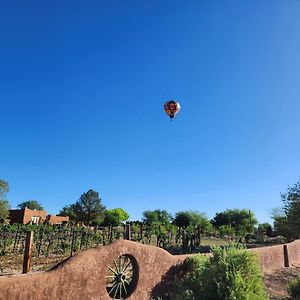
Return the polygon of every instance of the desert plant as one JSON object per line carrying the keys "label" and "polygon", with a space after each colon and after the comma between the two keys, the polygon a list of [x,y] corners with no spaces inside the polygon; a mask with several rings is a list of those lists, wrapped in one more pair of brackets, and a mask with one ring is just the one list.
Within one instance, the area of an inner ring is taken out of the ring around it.
{"label": "desert plant", "polygon": [[192,300],[199,299],[198,291],[200,294],[201,278],[204,266],[207,261],[208,257],[201,255],[195,255],[186,259],[184,263],[179,265],[175,267],[173,271],[176,274],[167,279],[168,292],[163,295],[162,299],[183,300]]}
{"label": "desert plant", "polygon": [[292,299],[299,300],[300,298],[300,275],[299,277],[289,283],[288,288],[288,292]]}
{"label": "desert plant", "polygon": [[208,259],[202,256],[195,256],[186,260],[186,270],[177,275],[172,285],[169,294],[170,299],[193,300],[265,300],[267,298],[259,268],[256,258],[253,254],[240,247],[235,245],[224,248],[217,247],[213,249],[213,256]]}

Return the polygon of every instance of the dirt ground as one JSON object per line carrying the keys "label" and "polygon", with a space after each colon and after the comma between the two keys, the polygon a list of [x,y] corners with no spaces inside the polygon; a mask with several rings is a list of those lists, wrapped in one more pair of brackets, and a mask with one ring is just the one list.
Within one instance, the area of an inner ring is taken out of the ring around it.
{"label": "dirt ground", "polygon": [[264,281],[266,288],[267,291],[270,297],[270,300],[277,300],[290,299],[288,296],[287,287],[288,283],[300,275],[300,266],[295,266],[293,267],[280,269],[273,272],[264,274]]}
{"label": "dirt ground", "polygon": [[[294,266],[294,267],[277,270],[271,273],[264,274],[264,280],[265,286],[271,300],[285,300],[289,299],[287,289],[287,284],[298,276],[300,275],[300,266]],[[23,257],[20,255],[15,255],[13,256],[0,256],[0,276],[11,274],[16,274],[22,272],[22,263]],[[67,257],[68,256],[57,256],[53,255],[48,257],[33,257],[31,264],[31,272],[35,272],[48,270]]]}
{"label": "dirt ground", "polygon": [[[22,269],[23,257],[22,255],[9,255],[5,256],[0,256],[0,276],[6,275],[9,274],[17,274],[22,273]],[[31,272],[43,271],[47,270],[51,268],[66,258],[70,256],[66,255],[64,256],[60,255],[51,255],[48,257],[32,257],[31,262]]]}

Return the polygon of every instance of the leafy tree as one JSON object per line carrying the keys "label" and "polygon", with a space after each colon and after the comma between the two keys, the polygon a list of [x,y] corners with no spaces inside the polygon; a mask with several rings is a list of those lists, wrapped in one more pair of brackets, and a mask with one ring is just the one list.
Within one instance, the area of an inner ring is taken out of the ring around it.
{"label": "leafy tree", "polygon": [[8,219],[9,215],[10,206],[8,201],[6,200],[0,200],[0,224],[5,222]]}
{"label": "leafy tree", "polygon": [[288,188],[286,193],[280,195],[283,202],[283,206],[281,211],[277,210],[273,211],[274,227],[276,233],[284,236],[291,240],[300,238],[300,180],[293,186]]}
{"label": "leafy tree", "polygon": [[268,223],[267,222],[265,223],[258,224],[258,226],[257,233],[261,235],[266,235],[270,237],[272,236],[272,226]]}
{"label": "leafy tree", "polygon": [[21,209],[25,209],[27,207],[28,209],[35,210],[42,210],[44,209],[40,203],[39,203],[35,200],[27,200],[29,201],[25,201],[19,204],[17,207]]}
{"label": "leafy tree", "polygon": [[156,235],[157,239],[157,246],[161,246],[164,247],[166,240],[168,231],[172,231],[172,230],[174,226],[173,226],[171,222],[172,220],[172,215],[165,210],[155,209],[157,210],[152,211],[148,210],[143,212],[143,217],[142,221],[146,224],[146,227],[147,235],[150,243],[151,237],[152,235]]}
{"label": "leafy tree", "polygon": [[229,225],[221,225],[218,229],[220,236],[221,237],[226,237],[224,236],[231,237],[235,234],[235,229]]}
{"label": "leafy tree", "polygon": [[69,213],[75,221],[80,221],[87,225],[93,224],[99,224],[103,221],[104,217],[105,206],[101,202],[98,192],[91,190],[87,191],[89,192],[83,193],[80,197],[80,199],[73,204],[64,208],[65,212]]}
{"label": "leafy tree", "polygon": [[284,209],[279,209],[275,208],[277,209],[273,209],[272,213],[272,217],[274,221],[274,235],[277,236],[283,236],[289,239],[292,239],[293,235],[293,229],[289,224],[288,220],[283,210]]}
{"label": "leafy tree", "polygon": [[187,227],[191,224],[191,220],[190,215],[188,211],[180,211],[175,214],[174,223],[176,226],[185,228]]}
{"label": "leafy tree", "polygon": [[226,211],[218,213],[216,215],[212,221],[212,224],[217,228],[218,228],[223,225],[227,225],[232,227],[237,235],[245,235],[248,231],[248,233],[256,231],[255,230],[255,226],[258,222],[254,215],[250,210],[245,209],[239,210],[241,209],[227,209]]}
{"label": "leafy tree", "polygon": [[9,190],[9,186],[7,182],[3,180],[0,179],[0,223],[4,223],[5,221],[9,216],[9,214],[10,206],[7,200],[5,200],[5,196],[6,194]]}
{"label": "leafy tree", "polygon": [[157,209],[153,211],[149,210],[143,212],[143,220],[146,224],[150,225],[155,224],[160,224],[165,225],[170,224],[170,223],[172,220],[172,215],[165,210],[164,210]]}
{"label": "leafy tree", "polygon": [[7,182],[3,180],[0,179],[0,199],[4,198],[6,193],[9,191],[9,186]]}
{"label": "leafy tree", "polygon": [[185,228],[191,225],[192,226],[200,226],[202,230],[203,231],[207,231],[211,229],[212,225],[209,220],[205,214],[198,211],[180,211],[176,213],[174,220],[175,225],[179,227],[183,227]]}
{"label": "leafy tree", "polygon": [[74,204],[69,205],[65,206],[59,211],[58,216],[67,216],[71,219],[69,220],[76,220],[76,217],[74,211]]}
{"label": "leafy tree", "polygon": [[129,215],[126,211],[121,208],[114,208],[116,209],[107,210],[105,211],[105,215],[103,223],[103,225],[107,226],[108,225],[116,226],[129,219]]}

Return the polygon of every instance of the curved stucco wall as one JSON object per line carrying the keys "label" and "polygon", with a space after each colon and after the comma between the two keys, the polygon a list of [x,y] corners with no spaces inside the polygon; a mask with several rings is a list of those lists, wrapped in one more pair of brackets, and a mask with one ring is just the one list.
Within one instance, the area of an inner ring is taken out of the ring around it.
{"label": "curved stucco wall", "polygon": [[144,300],[151,299],[151,295],[153,288],[159,285],[163,277],[169,270],[173,266],[186,258],[183,256],[173,256],[163,249],[152,246],[148,246],[133,242],[122,240],[98,249],[86,250],[67,260],[54,269],[46,272],[21,275],[0,277],[0,300],[49,299],[70,299],[74,300],[79,299],[92,300],[111,300],[106,290],[105,279],[108,267],[112,261],[121,255],[126,254],[132,255],[136,259],[139,269],[139,274],[136,289],[128,299]]}
{"label": "curved stucco wall", "polygon": [[[74,300],[78,299],[95,300],[111,300],[106,290],[106,285],[105,281],[108,268],[112,261],[122,255],[127,254],[133,256],[138,264],[139,272],[136,289],[127,299],[136,300],[150,300],[154,290],[157,295],[167,287],[168,277],[173,271],[177,272],[181,262],[186,259],[187,255],[173,256],[163,249],[152,246],[147,246],[139,243],[122,240],[100,248],[83,251],[71,258],[64,261],[52,270],[45,272],[11,276],[4,276],[0,277],[0,300],[16,300],[55,299]],[[291,266],[300,264],[300,239],[289,244],[258,248],[249,250],[258,254],[263,272],[271,271],[288,265]]]}

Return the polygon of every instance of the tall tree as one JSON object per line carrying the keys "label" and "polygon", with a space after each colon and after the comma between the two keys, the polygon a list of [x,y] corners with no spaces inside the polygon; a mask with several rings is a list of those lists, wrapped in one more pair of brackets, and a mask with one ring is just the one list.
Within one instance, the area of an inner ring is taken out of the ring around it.
{"label": "tall tree", "polygon": [[276,211],[275,214],[273,210],[274,227],[277,234],[281,234],[289,239],[300,239],[300,180],[293,186],[287,188],[287,193],[281,194],[281,198],[283,202],[283,207],[281,212]]}
{"label": "tall tree", "polygon": [[74,204],[69,205],[65,206],[59,211],[58,216],[67,216],[71,219],[69,220],[76,220],[76,217],[74,211]]}
{"label": "tall tree", "polygon": [[273,218],[274,222],[274,235],[277,236],[282,236],[289,239],[289,240],[292,239],[293,235],[293,229],[290,225],[287,218],[283,208],[275,208],[272,210],[271,217]]}
{"label": "tall tree", "polygon": [[108,225],[116,226],[129,219],[129,215],[126,211],[121,208],[114,208],[116,209],[106,210],[105,213],[105,217],[103,223],[103,225],[107,226]]}
{"label": "tall tree", "polygon": [[8,201],[6,200],[5,199],[6,194],[9,190],[9,186],[7,182],[3,180],[0,179],[0,223],[3,223],[8,219],[9,215],[10,206]]}
{"label": "tall tree", "polygon": [[191,225],[192,226],[200,226],[202,231],[207,231],[211,229],[212,225],[207,217],[204,213],[197,211],[180,211],[176,213],[174,220],[175,225],[179,227],[183,227],[185,228]]}
{"label": "tall tree", "polygon": [[0,224],[4,223],[9,217],[9,213],[10,207],[9,202],[6,200],[0,200]]}
{"label": "tall tree", "polygon": [[6,196],[5,195],[9,190],[9,186],[7,182],[3,180],[0,179],[0,199],[2,199]]}
{"label": "tall tree", "polygon": [[17,207],[21,209],[25,209],[27,207],[28,209],[35,210],[42,210],[44,209],[40,203],[35,200],[27,200],[29,201],[25,201],[19,204]]}
{"label": "tall tree", "polygon": [[98,192],[97,192],[93,190],[89,190],[88,192],[84,193],[81,195],[79,200],[74,203],[76,204],[71,205],[71,209],[76,221],[80,221],[87,225],[89,225],[93,223],[95,224],[99,224],[103,221],[104,217],[105,207],[101,202]]}
{"label": "tall tree", "polygon": [[237,235],[245,235],[243,234],[254,232],[255,228],[255,226],[258,222],[254,215],[250,210],[245,209],[239,210],[241,209],[227,209],[226,211],[219,213],[218,212],[212,221],[212,223],[217,229],[218,227],[227,225],[232,227]]}
{"label": "tall tree", "polygon": [[149,210],[143,212],[143,221],[148,224],[150,225],[155,224],[160,224],[165,225],[170,224],[170,223],[172,220],[172,215],[165,210],[164,210],[157,209],[153,211]]}

